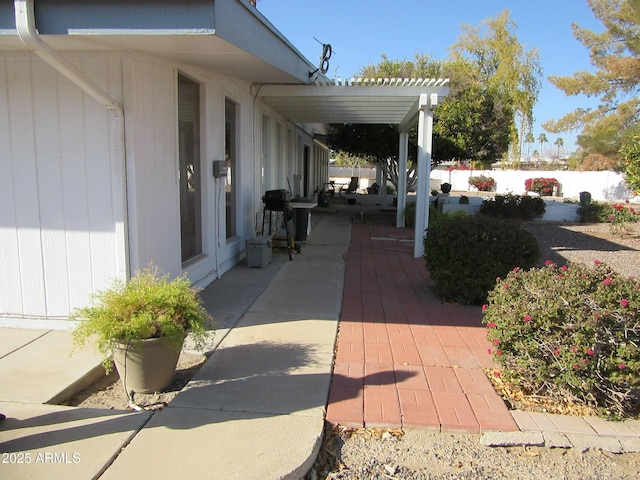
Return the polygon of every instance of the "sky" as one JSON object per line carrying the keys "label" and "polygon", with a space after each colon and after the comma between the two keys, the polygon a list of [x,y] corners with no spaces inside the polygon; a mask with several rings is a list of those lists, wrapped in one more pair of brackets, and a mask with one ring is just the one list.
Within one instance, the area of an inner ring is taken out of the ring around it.
{"label": "sky", "polygon": [[[258,0],[257,9],[311,62],[317,64],[322,51],[322,43],[331,44],[333,52],[326,76],[346,79],[357,76],[363,66],[379,64],[382,53],[392,60],[413,60],[416,53],[428,55],[437,60],[448,59],[449,49],[462,34],[462,25],[480,26],[483,20],[494,18],[505,9],[510,11],[510,17],[517,27],[515,33],[525,50],[538,49],[543,73],[543,80],[538,102],[534,110],[534,137],[544,132],[550,142],[543,146],[543,151],[553,148],[553,142],[560,136],[564,141],[564,154],[574,151],[577,132],[548,133],[540,125],[550,119],[557,119],[579,107],[597,106],[597,100],[581,96],[568,97],[548,81],[548,75],[568,76],[577,71],[585,70],[594,71],[589,61],[589,51],[572,35],[572,22],[599,33],[604,27],[594,16],[586,0],[401,0]],[[531,149],[540,149],[540,144],[532,144]]]}

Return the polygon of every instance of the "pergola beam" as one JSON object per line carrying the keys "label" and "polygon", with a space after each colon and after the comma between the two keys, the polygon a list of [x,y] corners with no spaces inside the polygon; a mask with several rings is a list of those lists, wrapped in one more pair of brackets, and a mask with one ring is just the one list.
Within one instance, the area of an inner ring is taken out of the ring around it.
{"label": "pergola beam", "polygon": [[447,96],[449,92],[449,79],[388,79],[357,79],[328,81],[307,85],[256,85],[255,95],[293,122],[314,123],[397,124],[400,136],[398,201],[396,223],[398,227],[404,226],[404,211],[406,206],[407,184],[408,132],[418,124],[417,196],[414,257],[423,256],[423,239],[428,223],[429,182],[432,152],[433,108],[441,97]]}

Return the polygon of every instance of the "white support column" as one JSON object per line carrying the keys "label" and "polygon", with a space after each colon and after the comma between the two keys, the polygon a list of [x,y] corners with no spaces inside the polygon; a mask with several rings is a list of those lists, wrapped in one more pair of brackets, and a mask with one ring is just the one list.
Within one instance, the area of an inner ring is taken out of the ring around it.
{"label": "white support column", "polygon": [[424,252],[423,240],[428,226],[428,219],[429,211],[428,206],[432,149],[433,114],[432,109],[438,102],[438,95],[434,93],[429,96],[426,94],[420,94],[418,129],[417,183],[417,195],[414,249],[414,257],[418,258],[423,256]]}
{"label": "white support column", "polygon": [[406,205],[407,191],[407,175],[408,139],[408,132],[402,131],[399,136],[399,153],[398,162],[399,162],[398,173],[397,211],[396,227],[401,228],[405,227],[405,220],[404,213]]}

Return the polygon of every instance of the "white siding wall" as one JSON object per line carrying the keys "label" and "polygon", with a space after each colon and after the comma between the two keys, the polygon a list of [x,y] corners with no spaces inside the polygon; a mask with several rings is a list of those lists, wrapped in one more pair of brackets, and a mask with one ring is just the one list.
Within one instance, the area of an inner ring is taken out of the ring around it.
{"label": "white siding wall", "polygon": [[[107,286],[113,278],[122,278],[152,263],[173,276],[186,272],[195,285],[204,286],[242,260],[246,240],[257,232],[264,185],[287,188],[287,179],[302,173],[303,143],[312,147],[311,136],[254,99],[249,83],[197,70],[179,70],[201,84],[201,145],[203,254],[183,265],[181,261],[176,105],[177,67],[148,57],[109,58],[97,56],[70,60],[125,107],[125,128],[110,112],[38,58],[20,55],[0,59],[0,256],[0,324],[22,322],[26,319],[65,319],[73,309],[87,304],[90,294]],[[226,239],[223,180],[213,178],[211,161],[224,159],[224,113],[225,97],[238,104],[237,161],[233,182],[237,187],[237,236]],[[273,120],[267,134],[273,177],[262,180],[261,147],[263,114]],[[311,147],[310,192],[325,171],[316,163],[329,161]]]}
{"label": "white siding wall", "polygon": [[[104,288],[111,279],[125,274],[123,165],[122,152],[112,146],[122,132],[114,131],[114,124],[108,111],[42,61],[30,56],[0,57],[0,224],[0,320],[28,318],[64,318],[74,308],[85,305],[92,290]],[[118,100],[121,96],[121,64],[119,60],[97,58],[71,61]]]}

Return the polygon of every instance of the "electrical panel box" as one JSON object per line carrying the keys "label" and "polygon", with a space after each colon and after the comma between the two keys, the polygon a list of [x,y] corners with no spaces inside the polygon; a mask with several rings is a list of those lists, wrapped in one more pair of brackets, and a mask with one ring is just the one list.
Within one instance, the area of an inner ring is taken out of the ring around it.
{"label": "electrical panel box", "polygon": [[213,161],[213,176],[216,178],[223,178],[227,176],[227,162],[220,160],[217,160]]}

